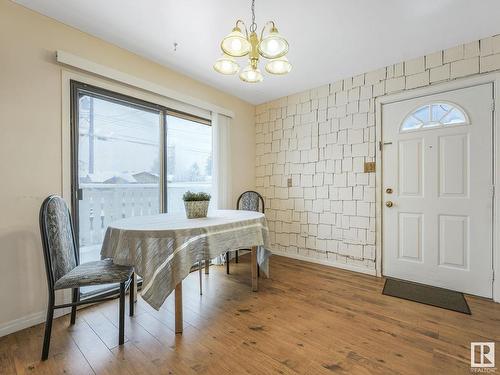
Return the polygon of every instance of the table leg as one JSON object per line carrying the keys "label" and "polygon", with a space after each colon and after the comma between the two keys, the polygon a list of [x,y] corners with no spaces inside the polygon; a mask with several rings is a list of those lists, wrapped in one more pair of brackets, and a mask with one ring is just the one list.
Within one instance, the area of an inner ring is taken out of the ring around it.
{"label": "table leg", "polygon": [[251,264],[252,284],[252,291],[256,292],[258,289],[257,265],[257,248],[255,245],[251,250]]}
{"label": "table leg", "polygon": [[205,262],[205,274],[209,274],[210,259],[206,259]]}
{"label": "table leg", "polygon": [[137,274],[135,271],[133,275],[134,281],[134,286],[132,291],[130,291],[134,293],[133,299],[135,303],[136,301],[137,303],[137,284],[138,286]]}
{"label": "table leg", "polygon": [[183,329],[183,316],[182,295],[182,281],[180,281],[177,285],[175,289],[175,333],[181,333],[182,335]]}
{"label": "table leg", "polygon": [[202,294],[202,266],[203,262],[201,261],[200,260],[198,265],[199,271],[199,290],[201,296]]}

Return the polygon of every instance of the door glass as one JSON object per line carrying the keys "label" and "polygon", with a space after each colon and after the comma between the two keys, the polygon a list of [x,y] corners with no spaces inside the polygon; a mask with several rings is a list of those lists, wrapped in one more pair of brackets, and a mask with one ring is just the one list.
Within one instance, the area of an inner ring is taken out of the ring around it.
{"label": "door glass", "polygon": [[168,115],[166,120],[167,128],[167,162],[167,211],[170,213],[183,212],[185,207],[181,196],[187,191],[212,193],[212,126],[203,124],[190,120]]}
{"label": "door glass", "polygon": [[[156,214],[160,212],[161,179],[161,112],[98,97],[82,92],[78,98],[78,183],[82,193],[78,208],[79,246],[81,263],[99,260],[102,241],[108,226],[112,222],[126,217]],[[102,287],[83,288],[82,293],[94,292]]]}

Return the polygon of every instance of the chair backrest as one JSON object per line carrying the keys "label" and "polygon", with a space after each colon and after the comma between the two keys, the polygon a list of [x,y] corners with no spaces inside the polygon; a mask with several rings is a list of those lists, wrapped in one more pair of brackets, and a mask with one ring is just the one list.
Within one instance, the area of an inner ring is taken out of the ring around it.
{"label": "chair backrest", "polygon": [[255,211],[264,213],[265,209],[264,200],[262,196],[258,192],[252,191],[246,191],[240,195],[237,201],[237,210],[244,210]]}
{"label": "chair backrest", "polygon": [[78,257],[77,250],[70,213],[65,201],[60,196],[52,195],[45,199],[41,206],[39,220],[48,283],[50,288],[53,288],[55,282],[78,265]]}

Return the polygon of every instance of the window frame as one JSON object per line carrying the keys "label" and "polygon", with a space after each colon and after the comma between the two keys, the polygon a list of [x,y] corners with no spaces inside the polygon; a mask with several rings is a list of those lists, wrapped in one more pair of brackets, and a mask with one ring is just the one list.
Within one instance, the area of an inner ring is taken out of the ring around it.
{"label": "window frame", "polygon": [[[161,105],[90,84],[85,83],[74,79],[70,79],[70,99],[69,103],[70,111],[70,174],[71,212],[77,248],[78,248],[77,256],[78,262],[80,257],[79,232],[79,202],[81,195],[79,187],[79,174],[78,163],[79,141],[79,98],[82,93],[89,96],[114,103],[131,107],[159,114],[160,122],[160,213],[166,213],[168,205],[167,160],[167,116],[172,116],[202,124],[208,126],[212,126],[212,121],[201,117],[184,112],[172,109],[165,106]],[[84,299],[98,295],[103,296],[113,295],[117,293],[119,287],[109,286],[111,287],[101,289],[94,292],[80,293],[80,298]],[[138,287],[142,284],[139,280]]]}

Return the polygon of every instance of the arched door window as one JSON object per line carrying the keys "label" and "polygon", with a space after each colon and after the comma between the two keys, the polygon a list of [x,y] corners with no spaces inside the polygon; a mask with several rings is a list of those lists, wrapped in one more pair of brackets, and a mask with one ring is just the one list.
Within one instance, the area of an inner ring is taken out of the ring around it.
{"label": "arched door window", "polygon": [[400,128],[400,132],[405,132],[451,126],[462,125],[466,125],[469,123],[468,118],[464,110],[453,104],[449,103],[440,102],[438,103],[431,103],[420,107],[408,114],[402,123]]}

